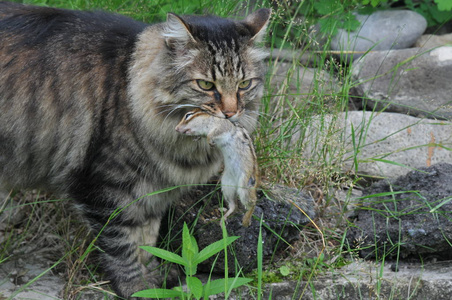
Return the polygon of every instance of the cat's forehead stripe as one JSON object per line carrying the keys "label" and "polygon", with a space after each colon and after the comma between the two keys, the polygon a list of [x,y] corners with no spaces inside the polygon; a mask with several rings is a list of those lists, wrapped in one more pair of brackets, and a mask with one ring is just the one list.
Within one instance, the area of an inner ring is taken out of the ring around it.
{"label": "cat's forehead stripe", "polygon": [[[238,49],[237,47],[219,47],[215,43],[210,42],[206,44],[212,56],[212,65],[210,70],[213,81],[215,81],[220,78],[228,77],[232,77],[241,80],[245,79],[245,73],[244,68],[242,64],[242,60],[241,53],[234,51]],[[226,42],[222,44],[225,46],[228,44]],[[231,42],[231,46],[235,44],[235,42]]]}
{"label": "cat's forehead stripe", "polygon": [[183,19],[188,23],[192,36],[197,40],[202,42],[215,44],[219,48],[229,48],[237,52],[244,40],[249,40],[252,36],[252,34],[246,26],[239,22],[213,16],[187,16]]}

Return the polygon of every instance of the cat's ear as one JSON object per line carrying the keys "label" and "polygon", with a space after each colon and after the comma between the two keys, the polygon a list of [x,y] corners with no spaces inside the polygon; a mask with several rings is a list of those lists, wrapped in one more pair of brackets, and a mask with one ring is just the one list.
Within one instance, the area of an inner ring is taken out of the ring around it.
{"label": "cat's ear", "polygon": [[189,25],[179,16],[173,13],[168,13],[167,16],[166,28],[165,29],[163,35],[165,38],[168,45],[172,45],[175,42],[179,44],[186,45],[189,41],[196,42],[191,33]]}
{"label": "cat's ear", "polygon": [[251,30],[252,36],[251,41],[256,42],[261,42],[266,32],[266,29],[268,25],[271,14],[271,9],[261,8],[246,17],[244,21],[245,25]]}

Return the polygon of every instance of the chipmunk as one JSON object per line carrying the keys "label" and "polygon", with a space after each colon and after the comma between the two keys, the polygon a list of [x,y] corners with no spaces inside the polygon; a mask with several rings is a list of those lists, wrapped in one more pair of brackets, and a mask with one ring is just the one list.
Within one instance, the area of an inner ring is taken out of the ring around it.
{"label": "chipmunk", "polygon": [[248,227],[255,207],[257,198],[256,189],[258,182],[257,160],[252,141],[246,130],[226,119],[213,116],[198,109],[196,109],[187,113],[177,126],[175,130],[185,135],[202,136],[206,136],[208,144],[218,147],[222,152],[224,159],[224,170],[221,180],[222,192],[228,204],[229,208],[223,217],[223,221],[236,210],[236,195],[247,210],[242,221],[243,226]]}

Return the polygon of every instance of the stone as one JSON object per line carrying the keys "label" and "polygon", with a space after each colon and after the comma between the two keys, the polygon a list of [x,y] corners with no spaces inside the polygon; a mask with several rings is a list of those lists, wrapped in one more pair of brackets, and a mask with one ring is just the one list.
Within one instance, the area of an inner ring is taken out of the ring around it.
{"label": "stone", "polygon": [[283,97],[287,97],[292,100],[296,98],[298,100],[308,98],[320,94],[330,94],[334,91],[338,91],[338,84],[336,80],[326,72],[322,70],[314,68],[308,68],[296,63],[279,62],[279,63],[271,65],[268,74],[271,84],[267,91],[273,95],[273,101],[278,101],[279,98]]}
{"label": "stone", "polygon": [[[431,263],[401,262],[397,263],[389,262],[378,263],[356,259],[349,264],[339,269],[331,269],[325,272],[319,272],[309,281],[286,281],[268,284],[263,287],[263,299],[286,300],[298,299],[309,300],[319,299],[324,300],[335,300],[339,299],[354,300],[363,300],[386,299],[437,300],[452,299],[452,266],[451,262]],[[254,299],[255,291],[247,287],[240,291],[236,290],[229,295],[228,299],[232,300],[247,299]],[[212,300],[223,300],[225,295],[216,295],[208,298]],[[393,271],[394,264],[398,266],[398,272]]]}
{"label": "stone", "polygon": [[[55,270],[57,258],[44,251],[35,251],[32,253],[27,253],[20,256],[13,256],[9,257],[0,263],[0,299],[25,299],[44,300],[67,299],[63,297],[64,289],[67,283],[65,277],[58,274]],[[86,300],[108,299],[109,293],[101,288],[107,288],[101,284],[82,287],[79,287],[76,293],[71,296],[75,299]]]}
{"label": "stone", "polygon": [[439,47],[448,45],[452,46],[452,33],[448,33],[450,34],[437,35],[429,34],[423,35],[415,42],[414,47],[416,47],[423,48],[427,50]]}
{"label": "stone", "polygon": [[351,93],[360,102],[364,102],[370,110],[393,112],[433,118],[452,119],[452,89],[451,85],[452,71],[452,47],[445,46],[428,51],[422,48],[414,48],[401,50],[377,51],[370,53],[353,63],[352,70],[352,77],[356,84],[355,88]]}
{"label": "stone", "polygon": [[427,168],[422,168],[418,171],[411,171],[406,175],[390,181],[383,180],[364,190],[361,206],[357,211],[357,218],[353,221],[354,225],[347,233],[347,237],[350,247],[355,247],[363,258],[405,258],[418,259],[425,261],[448,260],[452,259],[452,247],[450,242],[452,238],[452,164],[440,163]]}
{"label": "stone", "polygon": [[349,54],[345,56],[349,59],[356,59],[368,51],[399,49],[409,48],[424,32],[427,26],[427,21],[423,16],[413,11],[407,10],[388,10],[384,11],[377,11],[369,15],[354,14],[361,24],[360,28],[353,32],[349,32],[345,29],[340,29],[331,41],[331,49],[338,51],[356,51],[362,53]]}
{"label": "stone", "polygon": [[[392,263],[377,263],[366,261],[356,260],[350,264],[340,269],[317,275],[309,282],[286,282],[270,284],[265,290],[263,299],[286,300],[297,299],[312,300],[316,299],[329,300],[343,299],[350,300],[362,300],[385,299],[437,300],[452,299],[452,265],[449,261],[438,264],[398,263],[399,271],[394,273],[391,269]],[[238,297],[232,299],[247,299]]]}
{"label": "stone", "polygon": [[[228,258],[234,257],[244,272],[248,272],[257,267],[257,248],[260,225],[259,219],[263,216],[262,236],[264,257],[272,256],[276,251],[286,247],[299,239],[302,226],[310,222],[309,218],[314,219],[316,215],[314,209],[314,199],[305,192],[279,185],[275,185],[258,194],[258,200],[250,226],[245,228],[242,224],[243,210],[239,210],[228,218],[226,228],[229,236],[241,236],[232,244],[233,252],[228,251]],[[173,241],[170,248],[177,249],[181,247],[181,238],[178,234],[182,231],[182,223],[194,224],[194,234],[200,250],[217,241],[223,236],[220,224],[221,215],[220,208],[222,201],[221,191],[214,185],[201,186],[186,195],[172,214],[172,220],[178,220],[168,232],[177,233],[168,238]],[[214,256],[198,266],[198,271],[223,275],[225,271],[225,260],[223,250],[218,257]],[[236,269],[230,263],[228,267],[231,274],[235,273]],[[299,209],[303,210],[309,217],[305,216]]]}
{"label": "stone", "polygon": [[302,127],[292,137],[292,143],[300,142],[304,145],[303,154],[308,164],[314,164],[320,160],[330,159],[345,172],[355,171],[355,156],[358,163],[357,170],[359,175],[381,178],[394,178],[406,174],[411,170],[430,166],[439,162],[447,162],[452,163],[452,123],[444,121],[437,121],[417,118],[406,115],[394,113],[377,113],[357,111],[353,111],[346,113],[341,113],[337,115],[327,115],[314,118],[306,130]]}

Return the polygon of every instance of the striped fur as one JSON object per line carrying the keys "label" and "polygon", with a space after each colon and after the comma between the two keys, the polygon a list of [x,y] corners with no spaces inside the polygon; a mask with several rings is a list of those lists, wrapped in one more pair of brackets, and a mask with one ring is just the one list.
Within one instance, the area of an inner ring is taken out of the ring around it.
{"label": "striped fur", "polygon": [[[227,117],[252,131],[255,127],[259,100],[262,95],[264,72],[261,53],[254,47],[254,41],[261,37],[269,17],[268,9],[259,10],[241,22],[212,17],[180,17],[169,13],[167,22],[150,26],[122,16],[96,12],[73,11],[0,2],[0,182],[3,188],[45,189],[72,198],[96,235],[104,228],[98,240],[103,268],[117,294],[127,298],[134,292],[160,281],[145,266],[150,257],[138,249],[138,245],[155,245],[162,215],[188,188],[181,188],[151,196],[142,197],[166,187],[204,183],[220,169],[222,155],[205,142],[195,142],[190,138],[179,134],[173,129],[185,113],[194,108],[201,108],[223,118]],[[197,79],[215,82],[215,89],[207,91],[199,88]],[[238,90],[237,85],[245,79],[253,79],[248,90]],[[108,220],[114,210],[126,207],[115,219]]]}

